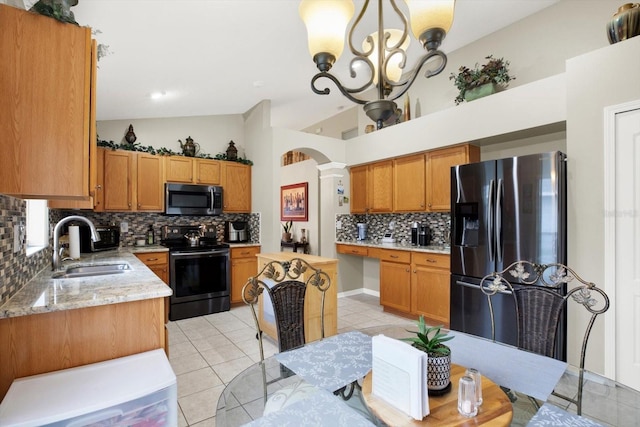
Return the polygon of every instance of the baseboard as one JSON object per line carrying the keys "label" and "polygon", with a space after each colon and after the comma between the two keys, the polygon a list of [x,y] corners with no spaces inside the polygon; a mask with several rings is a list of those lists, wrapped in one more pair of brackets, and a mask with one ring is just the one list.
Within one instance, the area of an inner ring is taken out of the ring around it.
{"label": "baseboard", "polygon": [[370,289],[361,288],[361,289],[352,290],[343,292],[339,292],[337,296],[339,298],[353,296],[361,294],[364,294],[374,296],[379,298],[380,294],[379,291],[370,290]]}

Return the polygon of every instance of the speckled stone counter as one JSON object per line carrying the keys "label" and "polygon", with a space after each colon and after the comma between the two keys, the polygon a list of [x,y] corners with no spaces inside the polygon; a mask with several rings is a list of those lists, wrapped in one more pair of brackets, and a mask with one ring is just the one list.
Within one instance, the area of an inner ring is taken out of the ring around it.
{"label": "speckled stone counter", "polygon": [[[62,264],[63,268],[79,265],[92,265],[125,262],[132,268],[123,273],[79,278],[57,279],[52,278],[53,272],[48,268],[42,271],[0,308],[0,319],[42,313],[111,304],[170,296],[172,292],[170,288],[137,258],[131,251],[144,250],[140,247],[123,249],[93,254],[83,254],[79,261],[66,261]],[[159,251],[167,249],[160,246],[143,247],[145,251]]]}
{"label": "speckled stone counter", "polygon": [[377,241],[366,240],[364,241],[336,241],[335,244],[351,245],[363,247],[368,247],[411,251],[416,252],[436,253],[450,255],[450,248],[441,245],[421,246],[413,246],[409,244],[391,243],[384,243]]}

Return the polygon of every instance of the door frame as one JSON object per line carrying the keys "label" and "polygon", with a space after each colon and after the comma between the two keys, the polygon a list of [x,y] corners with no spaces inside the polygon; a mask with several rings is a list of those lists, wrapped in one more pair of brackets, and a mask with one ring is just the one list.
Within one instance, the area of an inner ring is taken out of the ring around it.
{"label": "door frame", "polygon": [[604,316],[605,348],[611,349],[604,354],[604,364],[605,376],[616,379],[616,303],[616,215],[612,214],[616,211],[616,179],[615,172],[616,150],[616,118],[617,114],[640,109],[640,99],[629,102],[615,105],[604,108],[604,163],[603,167],[604,177],[604,282],[603,290],[609,295],[613,316]]}

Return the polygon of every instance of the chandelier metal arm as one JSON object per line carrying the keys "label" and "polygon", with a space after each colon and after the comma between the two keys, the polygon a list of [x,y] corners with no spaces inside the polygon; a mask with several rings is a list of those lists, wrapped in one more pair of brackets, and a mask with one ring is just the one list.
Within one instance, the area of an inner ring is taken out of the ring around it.
{"label": "chandelier metal arm", "polygon": [[428,78],[438,75],[443,71],[447,63],[447,56],[441,50],[434,50],[429,52],[424,56],[421,59],[408,77],[398,82],[388,81],[384,82],[393,88],[402,87],[402,90],[398,91],[388,98],[389,100],[393,100],[397,99],[406,93],[416,79],[422,68],[426,63],[427,61],[436,56],[441,58],[441,64],[436,69],[432,70],[428,69],[425,73],[425,77]]}
{"label": "chandelier metal arm", "polygon": [[353,89],[345,88],[337,78],[331,74],[327,72],[320,72],[313,76],[311,83],[311,87],[313,92],[317,94],[323,95],[327,95],[331,92],[329,88],[325,88],[321,90],[316,88],[315,84],[316,80],[322,78],[326,78],[334,82],[336,86],[341,93],[350,100],[358,104],[365,104],[369,101],[359,99],[351,95],[351,93],[359,93],[363,91],[369,84],[357,89]]}

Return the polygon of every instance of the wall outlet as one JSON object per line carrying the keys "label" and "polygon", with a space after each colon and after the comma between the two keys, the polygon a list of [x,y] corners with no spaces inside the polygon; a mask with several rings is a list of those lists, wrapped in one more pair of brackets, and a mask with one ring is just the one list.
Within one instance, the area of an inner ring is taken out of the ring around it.
{"label": "wall outlet", "polygon": [[342,228],[342,222],[343,221],[340,220],[336,221],[336,228],[337,230],[341,230]]}
{"label": "wall outlet", "polygon": [[128,222],[124,221],[123,220],[120,224],[120,229],[121,233],[127,233],[129,229],[128,224]]}

